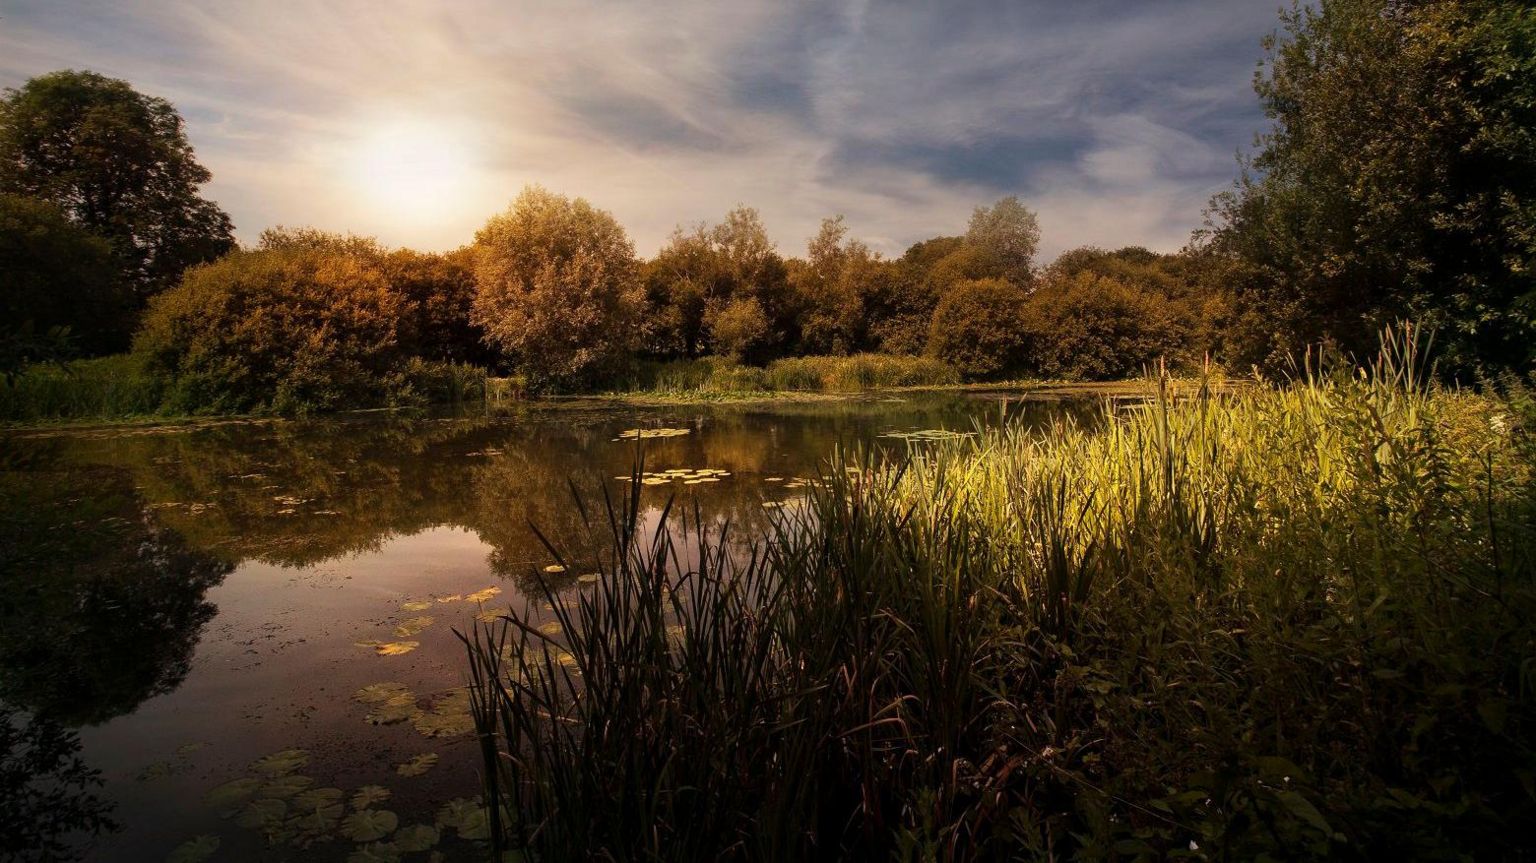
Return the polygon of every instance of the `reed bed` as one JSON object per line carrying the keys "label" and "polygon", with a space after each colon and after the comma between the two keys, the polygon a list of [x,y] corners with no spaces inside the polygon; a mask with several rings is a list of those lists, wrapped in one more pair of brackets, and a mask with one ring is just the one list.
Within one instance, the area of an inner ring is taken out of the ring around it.
{"label": "reed bed", "polygon": [[1303,372],[1296,380],[1117,409],[1091,429],[1062,423],[1042,433],[1005,428],[965,441],[924,445],[900,462],[847,458],[765,537],[738,538],[695,512],[644,518],[637,492],[591,513],[590,531],[609,535],[599,583],[573,596],[548,592],[558,633],[523,611],[464,636],[498,847],[544,860],[1509,859],[1530,853],[1536,813],[1536,623],[1531,416],[1512,401],[1428,385],[1411,331],[1399,331],[1370,368]]}

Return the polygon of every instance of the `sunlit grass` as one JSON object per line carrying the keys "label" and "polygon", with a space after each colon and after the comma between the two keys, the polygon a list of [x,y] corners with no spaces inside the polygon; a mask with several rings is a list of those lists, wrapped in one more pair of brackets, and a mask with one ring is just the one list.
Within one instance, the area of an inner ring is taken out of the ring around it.
{"label": "sunlit grass", "polygon": [[1062,422],[1040,434],[1009,428],[922,445],[902,464],[858,458],[809,489],[806,505],[778,510],[778,527],[744,554],[695,512],[680,525],[667,515],[654,538],[640,527],[638,487],[592,518],[617,539],[601,580],[570,606],[556,602],[557,636],[518,618],[468,637],[491,809],[499,841],[549,859],[740,859],[1257,858],[1507,857],[1531,819],[1536,631],[1529,429],[1506,401],[1429,386],[1408,332],[1391,338],[1376,364],[1229,392],[1160,397],[1088,429]]}

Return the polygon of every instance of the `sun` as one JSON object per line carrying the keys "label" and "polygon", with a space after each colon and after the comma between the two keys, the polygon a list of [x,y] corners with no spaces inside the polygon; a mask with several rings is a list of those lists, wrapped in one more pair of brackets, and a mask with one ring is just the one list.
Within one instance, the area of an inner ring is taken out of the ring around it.
{"label": "sun", "polygon": [[475,169],[475,159],[469,133],[457,123],[422,120],[389,122],[371,129],[358,144],[355,181],[366,199],[375,206],[389,210],[391,221],[409,223],[434,221],[455,212],[469,190]]}

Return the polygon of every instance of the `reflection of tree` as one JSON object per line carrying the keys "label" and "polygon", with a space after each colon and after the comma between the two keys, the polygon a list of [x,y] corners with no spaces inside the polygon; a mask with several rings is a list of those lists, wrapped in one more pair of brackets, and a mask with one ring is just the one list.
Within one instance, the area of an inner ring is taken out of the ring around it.
{"label": "reflection of tree", "polygon": [[112,805],[96,796],[93,789],[101,785],[98,771],[88,768],[79,757],[80,742],[76,734],[47,719],[24,715],[0,702],[0,859],[27,861],[59,860],[67,858],[65,838],[71,834],[96,834],[117,828],[109,816]]}
{"label": "reflection of tree", "polygon": [[185,677],[202,627],[217,611],[203,597],[233,566],[190,548],[175,532],[159,527],[147,516],[126,472],[102,467],[33,469],[0,471],[0,655],[0,699],[47,719],[71,725],[97,723],[131,710],[147,698],[172,690]]}
{"label": "reflection of tree", "polygon": [[[628,487],[612,478],[630,473],[636,453],[633,444],[612,440],[623,428],[661,424],[694,428],[694,434],[645,442],[646,469],[717,468],[735,473],[730,481],[692,486],[675,484],[644,489],[644,506],[659,507],[671,493],[684,503],[697,499],[707,519],[729,520],[737,540],[763,536],[770,513],[760,503],[775,491],[761,482],[763,475],[812,476],[839,445],[853,446],[891,428],[970,428],[970,417],[998,410],[960,397],[916,397],[897,405],[871,400],[628,410],[598,409],[527,410],[503,420],[399,418],[225,426],[184,434],[71,441],[71,459],[116,464],[130,469],[160,523],[175,529],[190,545],[232,560],[251,559],[287,566],[310,566],[332,558],[376,549],[390,538],[448,524],[473,530],[492,548],[489,564],[498,575],[523,577],[551,561],[530,524],[579,558],[572,563],[587,568],[608,548],[602,493],[624,494]],[[596,524],[589,533],[572,499],[573,484]],[[907,445],[886,439],[881,445],[896,453]]]}

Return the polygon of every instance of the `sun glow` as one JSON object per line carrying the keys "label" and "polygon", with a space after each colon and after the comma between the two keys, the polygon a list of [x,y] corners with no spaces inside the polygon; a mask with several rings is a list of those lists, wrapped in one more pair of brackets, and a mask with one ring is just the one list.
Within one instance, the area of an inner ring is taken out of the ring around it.
{"label": "sun glow", "polygon": [[457,124],[445,122],[412,121],[389,123],[375,127],[358,145],[355,180],[368,200],[376,206],[390,211],[390,222],[419,224],[457,215],[470,191],[476,160],[472,148],[470,131]]}

